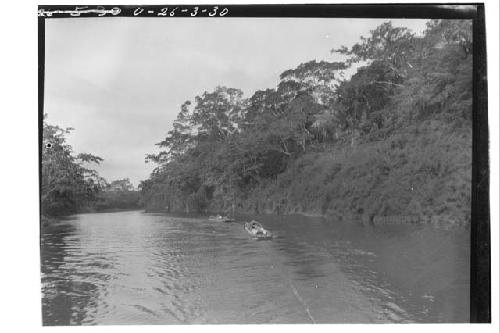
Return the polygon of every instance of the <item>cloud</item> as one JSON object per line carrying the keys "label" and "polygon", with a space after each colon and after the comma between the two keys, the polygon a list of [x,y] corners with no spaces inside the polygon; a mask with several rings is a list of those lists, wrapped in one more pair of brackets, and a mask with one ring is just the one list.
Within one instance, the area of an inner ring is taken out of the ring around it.
{"label": "cloud", "polygon": [[[76,129],[69,139],[76,152],[92,152],[106,159],[99,169],[105,177],[111,179],[129,177],[135,184],[149,176],[151,165],[144,164],[144,155],[155,150],[154,144],[162,139],[170,128],[182,103],[219,85],[242,89],[248,98],[255,90],[275,87],[281,72],[313,59],[335,61],[337,56],[330,53],[331,48],[355,43],[361,35],[365,35],[385,20],[241,18],[198,19],[182,18],[157,19],[137,18],[79,18],[50,20],[46,21],[45,111],[49,116],[49,122]],[[424,20],[393,20],[395,25],[406,25],[419,30],[425,27]]]}

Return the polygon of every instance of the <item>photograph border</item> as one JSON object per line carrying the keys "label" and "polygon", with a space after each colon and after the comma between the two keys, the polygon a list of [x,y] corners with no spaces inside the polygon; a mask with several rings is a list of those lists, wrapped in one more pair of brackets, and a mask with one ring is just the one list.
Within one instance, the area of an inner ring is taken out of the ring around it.
{"label": "photograph border", "polygon": [[[357,18],[456,19],[471,19],[473,23],[473,120],[471,211],[471,226],[470,299],[470,323],[491,323],[491,247],[489,189],[490,187],[487,75],[485,17],[484,4],[478,3],[395,4],[380,3],[382,4],[288,4],[266,5],[175,5],[169,4],[168,7],[183,7],[189,11],[175,13],[174,17],[189,17],[193,19],[204,16],[191,17],[190,13],[196,7],[209,9],[215,6],[228,9],[227,18],[244,17],[315,18]],[[45,46],[45,19],[92,17],[148,17],[167,20],[173,16],[148,15],[148,9],[156,13],[168,5],[139,6],[125,5],[84,6],[80,5],[39,5],[38,10],[38,154],[39,204],[41,199],[41,173],[44,102]],[[105,15],[90,11],[85,9],[105,10]],[[119,8],[121,12],[114,14],[112,8]],[[145,9],[137,15],[137,8]]]}

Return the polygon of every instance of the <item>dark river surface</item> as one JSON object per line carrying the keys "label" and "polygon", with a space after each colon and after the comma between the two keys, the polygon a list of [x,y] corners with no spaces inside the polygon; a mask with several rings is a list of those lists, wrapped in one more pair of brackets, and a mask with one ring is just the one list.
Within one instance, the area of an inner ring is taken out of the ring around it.
{"label": "dark river surface", "polygon": [[41,228],[42,306],[44,325],[148,324],[360,323],[469,322],[469,228],[438,229],[434,227],[400,225],[370,226],[302,216],[264,216],[259,219],[265,227],[278,236],[271,241],[257,241],[249,237],[241,222],[230,223],[212,222],[200,217],[179,217],[131,211],[75,215]]}

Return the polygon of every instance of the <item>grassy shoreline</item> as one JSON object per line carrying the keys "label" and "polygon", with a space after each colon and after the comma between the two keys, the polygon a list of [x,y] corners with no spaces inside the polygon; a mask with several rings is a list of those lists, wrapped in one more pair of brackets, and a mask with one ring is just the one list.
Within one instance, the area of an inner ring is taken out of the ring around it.
{"label": "grassy shoreline", "polygon": [[[472,139],[471,128],[457,128],[438,120],[430,120],[395,133],[381,141],[360,143],[354,146],[345,146],[322,152],[309,152],[299,157],[276,179],[265,182],[232,199],[217,194],[211,198],[204,197],[187,208],[191,212],[229,213],[233,211],[252,214],[300,214],[306,216],[320,216],[377,225],[382,224],[410,224],[465,225],[470,224]],[[168,206],[171,212],[186,212],[187,202],[164,196],[146,201],[146,210],[165,211],[161,208]]]}

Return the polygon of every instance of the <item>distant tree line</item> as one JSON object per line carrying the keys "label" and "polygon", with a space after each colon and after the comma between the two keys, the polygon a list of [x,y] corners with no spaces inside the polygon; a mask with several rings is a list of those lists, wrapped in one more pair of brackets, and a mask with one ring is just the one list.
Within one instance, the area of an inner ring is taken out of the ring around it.
{"label": "distant tree line", "polygon": [[112,181],[106,185],[103,191],[98,195],[98,199],[95,208],[97,211],[121,209],[137,209],[142,207],[140,195],[140,192],[135,189],[129,178],[125,178]]}
{"label": "distant tree line", "polygon": [[[471,20],[431,20],[421,37],[404,27],[395,27],[389,22],[382,24],[351,47],[342,46],[331,51],[346,56],[343,62],[310,61],[282,73],[277,88],[256,91],[250,98],[244,98],[241,90],[220,86],[211,91],[207,91],[182,105],[172,128],[163,140],[157,144],[161,151],[147,156],[145,161],[157,164],[151,176],[140,184],[143,202],[151,209],[181,210],[187,212],[208,210],[216,203],[225,208],[245,200],[274,182],[279,182],[283,175],[295,168],[299,160],[345,147],[351,147],[390,139],[396,132],[432,119],[455,128],[470,128],[472,116],[472,31]],[[360,66],[351,78],[344,78],[344,72],[351,66]]]}

